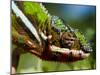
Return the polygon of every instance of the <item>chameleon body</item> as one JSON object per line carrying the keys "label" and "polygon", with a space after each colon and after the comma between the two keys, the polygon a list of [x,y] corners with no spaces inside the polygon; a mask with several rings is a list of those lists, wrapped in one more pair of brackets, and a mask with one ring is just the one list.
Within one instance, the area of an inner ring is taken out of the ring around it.
{"label": "chameleon body", "polygon": [[[59,47],[60,45],[59,38],[60,38],[59,34],[60,36],[60,33],[65,32],[71,32],[72,28],[69,29],[67,24],[66,26],[63,21],[59,17],[50,15],[46,9],[42,4],[43,3],[30,2],[18,1],[20,2],[15,1],[15,2],[18,7],[33,24],[38,32],[39,32],[39,29],[41,29],[41,30],[46,36],[51,35],[52,35],[52,44]],[[18,43],[20,44],[21,42],[24,46],[24,44],[29,45],[29,42],[26,41],[31,40],[32,40],[31,42],[35,43],[35,46],[38,47],[38,44],[35,38],[33,37],[35,36],[30,35],[32,34],[28,32],[26,27],[23,26],[23,24],[17,16],[12,12],[12,33],[13,41],[16,43],[14,44]],[[82,44],[83,45],[87,45],[87,41],[82,37],[77,37],[79,36],[83,36],[83,35],[79,33],[81,32],[75,32],[76,37],[79,39]],[[81,50],[81,48],[82,47],[79,47],[80,49],[77,50]],[[36,47],[32,47],[33,49]],[[13,22],[14,20],[14,24]],[[78,35],[79,34],[81,35]],[[34,40],[36,41],[33,41]]]}

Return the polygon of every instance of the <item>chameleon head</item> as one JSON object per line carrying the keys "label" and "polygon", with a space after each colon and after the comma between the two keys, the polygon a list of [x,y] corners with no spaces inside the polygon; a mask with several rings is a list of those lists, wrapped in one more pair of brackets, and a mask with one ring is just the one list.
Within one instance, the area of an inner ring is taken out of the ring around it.
{"label": "chameleon head", "polygon": [[69,32],[63,32],[60,37],[61,38],[60,42],[61,40],[61,45],[63,48],[67,48],[71,49],[71,48],[74,43],[76,37],[71,33]]}

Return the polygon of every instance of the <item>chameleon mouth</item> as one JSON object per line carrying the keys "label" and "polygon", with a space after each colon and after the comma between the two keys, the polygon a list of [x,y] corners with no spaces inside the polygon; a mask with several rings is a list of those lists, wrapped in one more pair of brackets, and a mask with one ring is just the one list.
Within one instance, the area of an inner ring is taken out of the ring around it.
{"label": "chameleon mouth", "polygon": [[61,47],[65,48],[69,48],[73,45],[70,43],[63,43],[63,46]]}
{"label": "chameleon mouth", "polygon": [[70,47],[73,45],[71,43],[69,43],[65,45],[69,45],[67,46]]}

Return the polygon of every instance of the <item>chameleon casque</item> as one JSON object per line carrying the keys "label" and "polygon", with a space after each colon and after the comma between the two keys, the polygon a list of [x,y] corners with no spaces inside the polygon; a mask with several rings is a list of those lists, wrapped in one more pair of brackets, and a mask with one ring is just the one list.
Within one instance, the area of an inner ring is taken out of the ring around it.
{"label": "chameleon casque", "polygon": [[46,9],[42,4],[43,3],[29,2],[19,1],[15,1],[11,3],[13,4],[11,5],[15,4],[22,12],[34,26],[36,30],[38,35],[39,35],[39,40],[40,38],[41,44],[38,40],[33,34],[34,34],[36,35],[34,31],[32,35],[32,33],[28,27],[24,25],[26,24],[24,23],[23,23],[21,18],[15,13],[14,8],[12,8],[11,16],[12,22],[12,51],[13,49],[12,55],[12,73],[14,73],[13,71],[16,71],[18,64],[20,56],[20,54],[22,54],[28,52],[29,52],[39,57],[44,60],[52,61],[65,62],[71,62],[81,60],[85,58],[90,54],[91,50],[92,50],[90,46],[87,42],[87,41],[84,37],[79,31],[72,28],[67,24],[64,23],[62,19],[61,20],[58,16],[54,16],[50,15]]}

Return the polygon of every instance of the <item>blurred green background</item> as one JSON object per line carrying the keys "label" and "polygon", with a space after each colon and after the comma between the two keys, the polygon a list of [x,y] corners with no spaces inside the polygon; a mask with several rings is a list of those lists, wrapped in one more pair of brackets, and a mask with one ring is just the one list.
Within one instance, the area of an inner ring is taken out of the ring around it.
{"label": "blurred green background", "polygon": [[48,61],[44,61],[35,56],[32,55],[28,53],[26,54],[21,55],[21,56],[17,72],[20,73],[28,73],[32,72],[30,73],[37,72],[46,72],[50,71],[48,72],[55,71],[63,71],[74,70],[78,70],[95,69],[96,67],[96,6],[83,5],[79,5],[65,4],[61,4],[47,3],[43,3],[47,9],[50,14],[53,15],[59,16],[61,18],[72,27],[76,29],[80,29],[78,30],[80,31],[85,35],[86,39],[90,42],[93,49],[93,51],[89,57],[83,60],[75,62],[69,63],[52,62]]}

